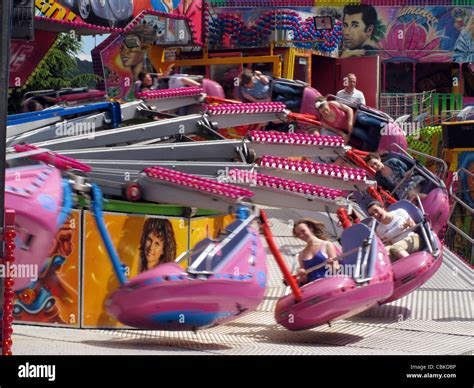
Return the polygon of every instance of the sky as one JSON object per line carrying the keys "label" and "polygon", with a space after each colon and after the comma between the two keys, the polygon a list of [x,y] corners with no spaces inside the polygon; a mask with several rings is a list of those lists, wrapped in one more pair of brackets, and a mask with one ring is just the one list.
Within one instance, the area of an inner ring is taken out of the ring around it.
{"label": "sky", "polygon": [[108,33],[104,35],[88,36],[82,36],[82,52],[78,54],[78,59],[91,61],[91,53],[92,49],[98,45],[108,37]]}

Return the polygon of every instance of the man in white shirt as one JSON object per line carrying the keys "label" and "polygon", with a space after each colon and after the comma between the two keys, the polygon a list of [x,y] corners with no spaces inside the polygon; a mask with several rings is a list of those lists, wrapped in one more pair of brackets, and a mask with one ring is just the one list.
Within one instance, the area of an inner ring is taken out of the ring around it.
{"label": "man in white shirt", "polygon": [[343,81],[344,89],[338,91],[336,96],[342,99],[350,101],[356,104],[366,104],[364,95],[361,91],[356,89],[357,78],[354,73],[349,73],[344,77]]}
{"label": "man in white shirt", "polygon": [[391,260],[394,261],[408,256],[412,253],[417,252],[420,248],[420,236],[415,232],[410,229],[416,225],[414,221],[404,209],[399,209],[389,212],[384,209],[378,201],[374,201],[368,204],[368,213],[377,220],[379,224],[376,229],[376,233],[381,239],[390,255]]}

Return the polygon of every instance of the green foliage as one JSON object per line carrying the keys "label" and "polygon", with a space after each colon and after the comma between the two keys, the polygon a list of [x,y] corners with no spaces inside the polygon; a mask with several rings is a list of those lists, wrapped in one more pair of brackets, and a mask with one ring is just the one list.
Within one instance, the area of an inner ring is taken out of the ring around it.
{"label": "green foliage", "polygon": [[72,76],[77,67],[77,62],[76,57],[81,48],[81,44],[79,41],[68,34],[61,34],[58,39],[45,58],[40,64],[33,74],[27,86],[27,90],[58,89],[71,86]]}
{"label": "green foliage", "polygon": [[[69,87],[85,87],[94,88],[101,77],[92,74],[92,63],[79,60],[77,56],[81,49],[81,42],[69,34],[60,34],[58,38],[45,57],[31,75],[26,85],[20,88],[11,89],[9,101],[9,113],[19,112],[22,97],[27,91],[54,89],[56,90]],[[86,68],[89,73],[82,73]]]}

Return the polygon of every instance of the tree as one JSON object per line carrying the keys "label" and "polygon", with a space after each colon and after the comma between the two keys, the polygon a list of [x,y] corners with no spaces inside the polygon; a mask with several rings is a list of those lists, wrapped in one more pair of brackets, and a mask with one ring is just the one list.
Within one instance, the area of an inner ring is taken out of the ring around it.
{"label": "tree", "polygon": [[10,113],[18,112],[22,97],[26,92],[37,90],[53,89],[57,90],[62,88],[84,86],[91,88],[95,87],[95,83],[98,77],[92,73],[84,74],[79,71],[77,55],[81,49],[81,43],[74,36],[64,33],[59,35],[57,40],[48,52],[46,56],[32,74],[26,84],[20,88],[10,89],[9,108]]}

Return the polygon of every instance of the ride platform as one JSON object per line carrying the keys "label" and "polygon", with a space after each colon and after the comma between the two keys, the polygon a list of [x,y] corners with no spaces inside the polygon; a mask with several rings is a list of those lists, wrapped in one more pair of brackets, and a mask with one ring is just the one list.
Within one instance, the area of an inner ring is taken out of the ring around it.
{"label": "ride platform", "polygon": [[[224,325],[197,332],[175,332],[140,330],[93,330],[14,325],[13,344],[13,354],[20,355],[42,354],[119,355],[178,355],[334,355],[412,355],[416,354],[445,355],[474,355],[474,316],[473,295],[474,271],[448,250],[444,249],[443,264],[433,278],[412,294],[389,304],[377,307],[346,320],[336,321],[330,326],[320,326],[315,329],[297,332],[288,331],[275,322],[273,314],[277,300],[286,293],[281,274],[272,256],[268,253],[269,279],[264,300],[256,311]],[[292,209],[266,208],[275,239],[289,265],[293,266],[295,254],[303,248],[303,244],[292,236],[289,221],[310,216],[326,223],[328,232],[341,233],[340,228],[333,229],[327,214]]]}

